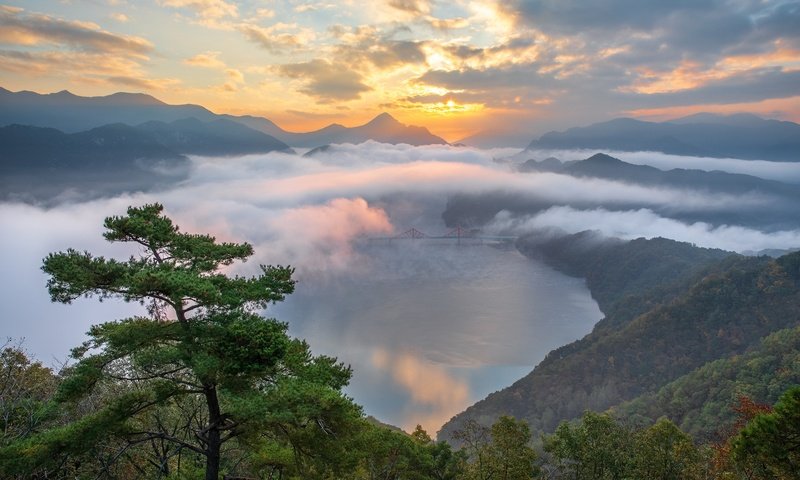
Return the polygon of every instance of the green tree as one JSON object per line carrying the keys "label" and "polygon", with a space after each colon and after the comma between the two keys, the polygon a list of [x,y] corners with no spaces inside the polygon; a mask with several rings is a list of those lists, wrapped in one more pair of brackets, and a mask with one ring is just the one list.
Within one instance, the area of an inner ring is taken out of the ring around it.
{"label": "green tree", "polygon": [[538,472],[534,464],[536,457],[534,450],[530,447],[531,434],[528,425],[523,421],[518,421],[509,416],[501,416],[491,427],[492,442],[489,451],[490,461],[493,467],[494,473],[493,478],[500,480],[525,480],[533,478]]}
{"label": "green tree", "polygon": [[531,434],[528,425],[523,421],[519,421],[509,416],[502,416],[489,428],[483,426],[473,419],[466,421],[464,429],[455,432],[455,438],[463,443],[462,451],[469,457],[466,472],[468,478],[480,480],[518,480],[535,478],[539,472],[534,463],[536,456],[535,452],[530,446]]}
{"label": "green tree", "polygon": [[[115,394],[103,407],[63,427],[51,430],[0,451],[0,459],[7,470],[21,471],[69,455],[78,455],[110,437],[123,439],[127,446],[155,441],[164,442],[203,458],[206,480],[219,479],[224,444],[235,439],[250,452],[277,451],[276,445],[290,449],[296,459],[336,433],[333,429],[348,423],[341,418],[359,418],[360,412],[340,391],[352,372],[332,358],[311,356],[307,343],[287,337],[285,324],[256,313],[294,290],[291,267],[261,265],[261,274],[254,277],[226,276],[219,270],[254,254],[250,244],[220,243],[208,235],[183,233],[163,212],[161,204],[130,207],[126,215],[106,218],[104,238],[112,242],[125,242],[138,246],[142,253],[123,262],[69,249],[46,257],[42,269],[49,275],[48,288],[53,301],[69,303],[79,297],[117,298],[148,304],[150,315],[105,323],[91,327],[88,341],[72,351],[77,363],[61,385],[56,400],[64,405],[77,403],[105,385],[115,384]],[[201,406],[177,428],[174,422],[153,421],[170,411],[173,416],[188,404]]]}
{"label": "green tree", "polygon": [[604,479],[615,480],[624,478],[632,451],[632,435],[630,431],[617,423],[610,415],[586,411],[580,421],[576,423],[562,422],[553,434],[544,437],[544,448],[553,458],[557,468],[561,473],[577,480],[597,480]]}
{"label": "green tree", "polygon": [[654,425],[637,433],[635,437],[635,445],[631,471],[634,478],[644,478],[652,480],[674,480],[691,479],[698,471],[703,458],[689,436],[683,432],[672,422],[665,418],[661,418]]}
{"label": "green tree", "polygon": [[800,385],[789,389],[783,394],[775,405],[772,412],[758,414],[745,426],[733,440],[732,445],[734,462],[746,465],[761,464],[768,473],[767,477],[782,479],[800,479]]}
{"label": "green tree", "polygon": [[37,361],[31,361],[26,353],[19,344],[14,345],[9,342],[0,350],[0,446],[25,437],[36,431],[44,419],[46,412],[45,406],[57,387],[57,379],[51,370]]}
{"label": "green tree", "polygon": [[490,480],[494,472],[492,467],[491,456],[489,451],[491,439],[491,430],[474,419],[471,418],[466,421],[461,429],[455,431],[453,435],[454,439],[461,443],[461,450],[467,455],[468,461],[466,472],[466,476],[471,480]]}

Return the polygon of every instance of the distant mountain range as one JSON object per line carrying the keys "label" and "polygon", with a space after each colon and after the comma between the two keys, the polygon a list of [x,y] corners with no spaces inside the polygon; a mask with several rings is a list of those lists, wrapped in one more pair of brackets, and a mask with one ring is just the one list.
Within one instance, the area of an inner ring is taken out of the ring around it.
{"label": "distant mountain range", "polygon": [[387,113],[380,114],[368,123],[354,128],[333,124],[319,130],[303,133],[288,132],[266,118],[249,116],[218,115],[199,105],[169,105],[151,96],[143,94],[117,93],[102,97],[81,97],[66,91],[49,94],[41,94],[27,91],[15,92],[0,88],[0,126],[15,124],[55,128],[70,134],[113,123],[137,125],[152,121],[168,123],[190,118],[205,122],[224,120],[237,123],[270,136],[291,147],[310,148],[337,143],[361,143],[367,140],[396,144],[403,143],[414,145],[443,144],[448,143],[423,127],[403,125]]}
{"label": "distant mountain range", "polygon": [[0,181],[0,198],[15,198],[25,200],[47,200],[57,196],[66,190],[81,191],[90,196],[112,194],[124,191],[146,190],[186,178],[189,170],[188,154],[224,156],[291,150],[287,145],[270,136],[226,119],[217,119],[206,122],[192,118],[169,122],[151,121],[135,126],[119,123],[110,124],[75,133],[65,133],[55,129],[22,125],[0,126],[0,171],[3,177]]}
{"label": "distant mountain range", "polygon": [[552,149],[593,149],[627,151],[654,151],[672,154],[725,158],[756,159],[778,161],[800,161],[800,125],[793,122],[763,119],[752,114],[738,114],[726,116],[702,113],[665,122],[649,122],[628,118],[621,118],[584,127],[571,128],[562,132],[549,132],[529,144],[527,150]]}
{"label": "distant mountain range", "polygon": [[35,202],[47,202],[62,198],[90,198],[123,192],[148,190],[173,183],[186,178],[189,172],[189,161],[185,156],[165,146],[147,132],[128,125],[118,123],[95,128],[84,132],[67,134],[56,129],[17,125],[0,127],[0,200],[17,200]]}
{"label": "distant mountain range", "polygon": [[160,121],[149,121],[137,126],[137,130],[147,133],[163,145],[179,153],[209,156],[229,156],[280,151],[290,152],[291,148],[286,144],[267,134],[254,130],[234,121],[223,119],[216,119],[206,122],[193,118],[188,118],[167,123]]}
{"label": "distant mountain range", "polygon": [[332,124],[319,130],[305,133],[296,133],[285,131],[272,122],[263,118],[248,116],[237,117],[231,116],[226,117],[277,138],[293,147],[313,148],[325,145],[347,143],[357,144],[372,140],[383,143],[419,145],[438,144],[448,144],[445,140],[433,134],[425,127],[403,125],[388,113],[382,113],[364,125],[353,127],[347,127],[337,124]]}
{"label": "distant mountain range", "polygon": [[650,166],[632,164],[602,153],[598,153],[584,160],[563,163],[552,157],[541,162],[529,160],[520,166],[521,171],[547,171],[567,174],[579,177],[601,178],[636,184],[705,190],[731,194],[741,194],[757,191],[765,193],[800,198],[800,189],[796,186],[743,174],[735,174],[726,172],[676,168],[666,171]]}
{"label": "distant mountain range", "polygon": [[[731,224],[752,226],[771,230],[797,228],[797,213],[800,209],[800,190],[797,186],[747,175],[716,171],[708,172],[700,170],[678,169],[663,171],[650,166],[634,165],[604,154],[596,154],[584,160],[563,163],[553,157],[542,161],[529,160],[518,167],[524,172],[544,171],[579,177],[599,178],[640,185],[736,196],[751,194],[764,198],[762,205],[751,207],[744,205],[737,209],[716,209],[712,207],[682,210],[670,205],[655,206],[642,201],[612,202],[606,204],[588,203],[577,200],[567,200],[559,204],[581,209],[603,207],[613,210],[629,210],[643,208],[650,208],[660,215],[688,222],[707,222],[714,225]],[[536,197],[535,192],[528,196],[499,191],[477,194],[457,194],[450,197],[442,217],[447,225],[454,227],[458,225],[479,227],[491,221],[499,211],[506,210],[514,214],[534,214],[554,206],[553,202]]]}

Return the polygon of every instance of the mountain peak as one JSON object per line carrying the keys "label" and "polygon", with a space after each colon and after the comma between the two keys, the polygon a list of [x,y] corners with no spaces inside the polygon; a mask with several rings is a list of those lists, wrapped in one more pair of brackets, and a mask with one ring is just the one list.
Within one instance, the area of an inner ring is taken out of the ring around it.
{"label": "mountain peak", "polygon": [[367,125],[382,125],[397,124],[401,123],[395,119],[392,115],[386,112],[383,112],[372,119]]}
{"label": "mountain peak", "polygon": [[597,153],[584,160],[584,162],[600,163],[609,164],[625,163],[621,160],[603,153]]}
{"label": "mountain peak", "polygon": [[122,105],[166,105],[165,103],[150,95],[142,93],[118,92],[101,98],[113,101],[114,103]]}

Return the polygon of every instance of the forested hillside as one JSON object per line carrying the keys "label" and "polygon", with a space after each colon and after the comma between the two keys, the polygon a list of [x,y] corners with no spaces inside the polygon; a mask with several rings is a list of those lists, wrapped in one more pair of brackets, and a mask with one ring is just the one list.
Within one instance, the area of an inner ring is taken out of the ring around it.
{"label": "forested hillside", "polygon": [[670,383],[653,393],[649,393],[614,408],[615,416],[648,422],[665,415],[684,431],[700,439],[715,439],[721,426],[732,425],[735,420],[735,412],[730,408],[740,397],[755,398],[765,404],[774,404],[785,390],[794,385],[800,385],[800,326],[777,331],[768,336],[744,354],[722,359],[709,363]]}
{"label": "forested hillside", "polygon": [[[724,252],[700,249],[664,239],[638,240],[629,243],[599,242],[588,234],[577,235],[550,242],[521,241],[520,249],[528,255],[546,259],[557,268],[574,275],[586,276],[588,285],[607,317],[585,338],[554,351],[528,375],[510,387],[487,397],[447,423],[440,432],[440,438],[449,438],[468,418],[487,423],[505,413],[527,420],[534,431],[552,431],[560,421],[578,417],[587,409],[601,411],[658,389],[710,362],[744,353],[768,334],[798,325],[800,294],[800,254],[790,254],[775,260],[734,256],[723,259]],[[694,431],[710,428],[697,426]]]}

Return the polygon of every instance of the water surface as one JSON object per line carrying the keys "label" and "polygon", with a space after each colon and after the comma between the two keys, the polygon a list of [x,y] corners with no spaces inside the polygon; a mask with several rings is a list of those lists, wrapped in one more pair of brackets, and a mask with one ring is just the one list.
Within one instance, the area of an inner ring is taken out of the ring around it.
{"label": "water surface", "polygon": [[465,245],[427,240],[386,243],[374,242],[361,245],[351,270],[344,273],[301,275],[296,292],[283,303],[271,308],[269,314],[289,322],[291,333],[308,340],[315,352],[334,355],[353,366],[354,374],[347,392],[371,414],[388,423],[411,429],[419,422],[432,434],[448,419],[476,401],[526,375],[550,350],[586,335],[602,315],[582,280],[568,277],[523,256],[511,246],[469,244]]}

